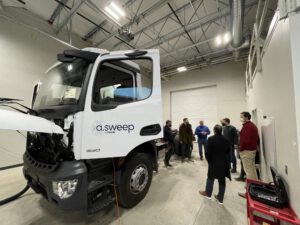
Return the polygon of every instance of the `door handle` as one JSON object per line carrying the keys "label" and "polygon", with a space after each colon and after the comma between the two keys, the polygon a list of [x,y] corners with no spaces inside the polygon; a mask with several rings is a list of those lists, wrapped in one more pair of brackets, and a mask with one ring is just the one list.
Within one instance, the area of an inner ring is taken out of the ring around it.
{"label": "door handle", "polygon": [[141,129],[140,134],[141,136],[145,136],[156,135],[160,133],[162,129],[161,128],[160,124],[154,124],[146,126]]}

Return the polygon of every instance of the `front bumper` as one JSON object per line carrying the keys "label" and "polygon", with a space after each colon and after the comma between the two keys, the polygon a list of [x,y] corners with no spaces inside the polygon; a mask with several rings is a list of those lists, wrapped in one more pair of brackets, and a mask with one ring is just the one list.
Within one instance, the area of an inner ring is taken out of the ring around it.
{"label": "front bumper", "polygon": [[[31,188],[36,192],[41,194],[50,202],[56,205],[60,208],[66,210],[87,210],[88,205],[87,196],[88,189],[87,174],[87,169],[83,161],[68,161],[62,162],[58,165],[49,165],[37,162],[26,152],[23,157],[24,163],[23,171],[24,175],[28,182]],[[52,186],[52,181],[59,181],[72,180],[74,179],[78,179],[78,183],[74,194],[70,197],[66,199],[61,199],[53,193]]]}

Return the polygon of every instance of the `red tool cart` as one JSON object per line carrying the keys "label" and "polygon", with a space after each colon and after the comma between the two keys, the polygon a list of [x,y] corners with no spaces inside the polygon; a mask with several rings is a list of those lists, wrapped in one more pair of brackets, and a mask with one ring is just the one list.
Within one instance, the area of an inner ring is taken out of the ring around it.
{"label": "red tool cart", "polygon": [[[255,180],[247,179],[247,207],[248,225],[280,225],[284,221],[289,223],[293,225],[300,225],[300,221],[297,217],[293,210],[289,207],[288,200],[283,204],[278,204],[283,202],[276,195],[278,188],[275,181],[275,185],[268,184],[260,181]],[[253,186],[258,189],[253,191]],[[256,191],[255,196],[253,194],[254,191]],[[260,190],[259,187],[265,188]],[[283,193],[279,193],[280,196]],[[283,192],[286,193],[285,189]],[[268,190],[271,190],[269,193]],[[274,192],[272,193],[272,189]]]}

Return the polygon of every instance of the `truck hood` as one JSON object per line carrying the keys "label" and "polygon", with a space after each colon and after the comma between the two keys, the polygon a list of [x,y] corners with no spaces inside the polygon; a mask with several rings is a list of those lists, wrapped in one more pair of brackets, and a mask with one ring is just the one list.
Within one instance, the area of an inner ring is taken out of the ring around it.
{"label": "truck hood", "polygon": [[0,129],[10,130],[27,131],[36,132],[47,133],[51,133],[62,134],[64,133],[62,128],[58,126],[54,123],[46,119],[39,117],[12,111],[11,111],[0,109]]}

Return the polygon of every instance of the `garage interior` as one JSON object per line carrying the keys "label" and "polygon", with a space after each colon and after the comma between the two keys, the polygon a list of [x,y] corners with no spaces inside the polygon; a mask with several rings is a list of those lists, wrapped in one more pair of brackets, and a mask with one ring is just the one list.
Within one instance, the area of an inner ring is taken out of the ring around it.
{"label": "garage interior", "polygon": [[[162,118],[155,123],[164,125],[167,120],[172,120],[172,129],[178,130],[184,118],[188,118],[194,132],[201,119],[211,131],[222,118],[230,118],[231,124],[240,131],[243,125],[240,119],[240,113],[247,110],[252,116],[252,121],[257,127],[260,140],[259,160],[260,181],[267,183],[274,181],[269,167],[274,167],[284,182],[288,195],[290,208],[300,219],[300,75],[300,28],[300,2],[296,0],[159,0],[152,1],[138,0],[0,0],[0,110],[14,110],[5,98],[13,99],[30,108],[32,104],[33,91],[50,67],[57,62],[57,55],[68,49],[99,48],[106,52],[123,51],[132,52],[136,50],[159,49],[160,82],[162,87],[152,87],[151,80],[141,81],[145,87],[150,84],[152,90],[143,94],[149,96],[140,99],[140,103],[151,100],[150,95],[160,96],[161,116],[141,108],[135,119],[142,121],[149,117]],[[244,192],[246,183],[236,181],[240,171],[240,160],[237,158],[237,173],[231,173],[232,181],[227,180],[224,204],[219,206],[214,200],[206,199],[197,192],[205,188],[207,176],[208,164],[207,160],[199,160],[198,145],[195,138],[192,150],[192,161],[181,162],[180,156],[174,154],[171,159],[172,167],[164,167],[165,145],[161,139],[156,142],[158,149],[158,171],[153,173],[152,183],[145,198],[135,206],[129,209],[120,207],[115,197],[109,205],[95,213],[89,214],[82,210],[66,211],[49,202],[40,194],[31,189],[18,199],[0,206],[1,224],[29,225],[50,224],[118,224],[129,225],[140,224],[211,225],[224,224],[228,225],[261,224],[299,224],[275,221],[250,223],[247,200],[239,196],[238,192]],[[26,149],[27,130],[2,129],[0,124],[0,201],[17,193],[25,187],[27,182],[23,174],[23,155]],[[113,153],[115,143],[125,140],[120,146],[128,144],[121,134],[121,139],[116,135],[111,147]],[[4,114],[0,114],[0,121],[5,121]],[[107,114],[114,110],[107,107]],[[153,69],[153,76],[159,70]],[[130,109],[124,113],[130,116]],[[101,122],[110,117],[106,115]],[[219,185],[215,184],[214,193]],[[153,66],[157,62],[152,59]]]}

